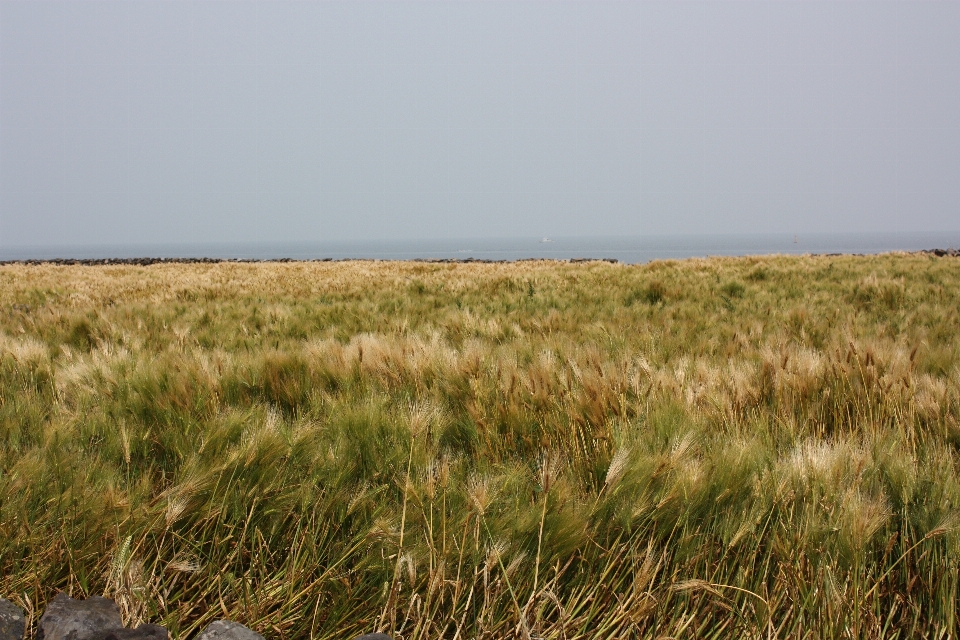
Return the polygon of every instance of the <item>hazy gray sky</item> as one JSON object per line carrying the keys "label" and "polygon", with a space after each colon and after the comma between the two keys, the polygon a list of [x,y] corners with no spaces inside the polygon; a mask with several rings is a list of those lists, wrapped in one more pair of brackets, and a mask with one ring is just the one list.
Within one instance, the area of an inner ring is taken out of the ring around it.
{"label": "hazy gray sky", "polygon": [[960,2],[778,2],[257,2],[153,1],[71,2],[0,2],[0,245],[639,234],[654,233],[960,230]]}

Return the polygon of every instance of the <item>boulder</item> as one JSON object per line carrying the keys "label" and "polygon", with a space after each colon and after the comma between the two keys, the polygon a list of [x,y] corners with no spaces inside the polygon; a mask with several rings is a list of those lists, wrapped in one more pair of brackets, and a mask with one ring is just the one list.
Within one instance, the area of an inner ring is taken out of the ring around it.
{"label": "boulder", "polygon": [[98,596],[93,596],[84,600],[76,600],[61,592],[48,605],[38,624],[37,640],[102,640],[109,632],[123,630],[123,624],[118,610],[114,601]]}
{"label": "boulder", "polygon": [[265,640],[262,636],[254,631],[238,623],[227,620],[217,620],[207,626],[201,634],[195,640]]}
{"label": "boulder", "polygon": [[21,609],[12,603],[5,599],[0,598],[0,640],[23,640],[25,629],[25,618]]}
{"label": "boulder", "polygon": [[103,640],[168,640],[168,632],[164,627],[153,624],[143,624],[138,627],[111,631],[107,633]]}

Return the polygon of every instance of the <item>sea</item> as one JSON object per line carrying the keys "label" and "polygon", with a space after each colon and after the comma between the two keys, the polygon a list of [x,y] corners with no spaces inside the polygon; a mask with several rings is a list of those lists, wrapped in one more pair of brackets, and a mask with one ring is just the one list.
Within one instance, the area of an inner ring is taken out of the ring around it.
{"label": "sea", "polygon": [[948,232],[793,234],[642,235],[638,236],[594,237],[465,238],[457,239],[284,242],[148,244],[47,246],[0,246],[0,261],[68,259],[207,258],[250,260],[337,260],[360,259],[387,260],[472,260],[511,261],[530,259],[601,259],[636,264],[657,260],[699,257],[789,254],[874,254],[898,251],[960,248],[960,231]]}

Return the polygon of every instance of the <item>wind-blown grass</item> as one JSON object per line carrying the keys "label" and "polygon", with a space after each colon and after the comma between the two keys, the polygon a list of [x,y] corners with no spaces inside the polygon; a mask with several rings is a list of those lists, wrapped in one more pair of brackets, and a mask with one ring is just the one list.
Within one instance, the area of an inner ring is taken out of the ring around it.
{"label": "wind-blown grass", "polygon": [[214,618],[229,616],[272,638],[342,638],[377,628],[407,640],[443,638],[860,638],[957,637],[960,545],[960,261],[926,256],[888,255],[871,257],[777,257],[673,261],[634,266],[599,263],[431,264],[375,262],[74,267],[0,266],[0,592],[36,616],[57,590],[115,597],[127,622],[150,620],[185,639]]}

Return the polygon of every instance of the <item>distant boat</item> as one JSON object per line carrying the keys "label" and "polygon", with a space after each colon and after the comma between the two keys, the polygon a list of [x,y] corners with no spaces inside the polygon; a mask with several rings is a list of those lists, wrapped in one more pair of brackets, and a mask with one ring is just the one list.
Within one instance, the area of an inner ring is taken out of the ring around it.
{"label": "distant boat", "polygon": [[539,242],[544,243],[550,243],[554,241],[546,237],[545,237]]}
{"label": "distant boat", "polygon": [[793,243],[796,244],[798,243],[798,239],[796,234],[794,237]]}

